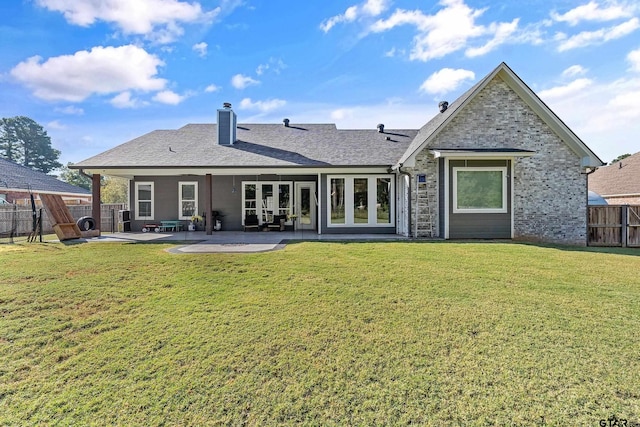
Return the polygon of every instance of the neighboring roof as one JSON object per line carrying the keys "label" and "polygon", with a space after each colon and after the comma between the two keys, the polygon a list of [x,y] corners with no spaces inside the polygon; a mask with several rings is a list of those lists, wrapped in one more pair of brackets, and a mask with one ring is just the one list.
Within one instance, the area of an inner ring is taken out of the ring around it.
{"label": "neighboring roof", "polygon": [[640,195],[640,151],[611,165],[597,169],[594,173],[590,174],[588,178],[588,184],[589,190],[594,191],[604,197],[613,196],[617,196]]}
{"label": "neighboring roof", "polygon": [[0,157],[0,193],[5,189],[31,191],[39,193],[46,193],[77,195],[90,195],[92,191],[69,184],[56,178],[15,163]]}
{"label": "neighboring roof", "polygon": [[421,128],[413,141],[396,166],[400,166],[414,158],[416,154],[422,151],[439,133],[442,129],[446,127],[469,102],[486,87],[491,80],[498,76],[515,92],[519,95],[522,100],[534,110],[538,115],[574,152],[582,158],[582,167],[594,167],[603,165],[602,161],[553,112],[504,62],[448,106],[444,112],[438,114]]}
{"label": "neighboring roof", "polygon": [[237,124],[237,142],[229,147],[217,144],[217,124],[190,124],[176,130],[162,130],[154,131],[73,165],[73,168],[191,168],[214,167],[274,167],[373,166],[388,166],[394,164],[405,151],[417,133],[417,130],[385,130],[380,134],[377,129],[365,130],[340,130],[333,124],[310,124],[296,125],[291,123],[288,127],[278,124]]}

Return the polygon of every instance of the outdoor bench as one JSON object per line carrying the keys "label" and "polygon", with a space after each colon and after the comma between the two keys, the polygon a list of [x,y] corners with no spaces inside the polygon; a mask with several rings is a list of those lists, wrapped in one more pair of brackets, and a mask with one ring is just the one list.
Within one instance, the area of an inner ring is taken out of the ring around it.
{"label": "outdoor bench", "polygon": [[181,231],[183,227],[181,221],[177,220],[162,220],[161,223],[160,227],[160,231]]}

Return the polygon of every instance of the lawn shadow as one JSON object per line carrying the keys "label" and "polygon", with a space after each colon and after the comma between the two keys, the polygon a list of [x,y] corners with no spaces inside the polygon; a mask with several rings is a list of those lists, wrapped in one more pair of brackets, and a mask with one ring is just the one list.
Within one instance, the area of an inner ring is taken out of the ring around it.
{"label": "lawn shadow", "polygon": [[597,253],[610,254],[617,255],[640,256],[640,248],[606,247],[582,246],[566,245],[540,242],[522,241],[507,239],[463,239],[459,240],[429,239],[405,239],[401,238],[397,239],[384,238],[378,239],[365,238],[359,239],[328,239],[310,240],[288,239],[282,243],[295,244],[308,242],[325,243],[355,244],[366,243],[399,243],[422,244],[440,244],[444,245],[453,244],[506,244],[530,246],[574,252]]}
{"label": "lawn shadow", "polygon": [[522,242],[515,241],[512,243],[516,244],[541,247],[573,252],[600,253],[606,254],[623,255],[639,257],[640,255],[640,248],[618,247],[592,246],[579,246],[565,245],[546,243]]}

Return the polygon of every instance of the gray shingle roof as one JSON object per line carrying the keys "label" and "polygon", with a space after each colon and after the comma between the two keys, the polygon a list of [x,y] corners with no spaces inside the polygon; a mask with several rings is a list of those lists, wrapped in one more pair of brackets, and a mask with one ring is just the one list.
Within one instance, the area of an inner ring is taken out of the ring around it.
{"label": "gray shingle roof", "polygon": [[231,146],[222,146],[217,143],[217,124],[190,124],[176,130],[157,130],[132,140],[74,165],[74,168],[179,167],[283,167],[294,166],[311,167],[334,166],[377,166],[392,165],[400,158],[416,135],[418,130],[386,130],[380,134],[376,129],[366,130],[340,130],[333,124],[311,124],[297,125],[292,123],[289,128],[279,124],[237,124],[237,142]]}
{"label": "gray shingle roof", "polygon": [[417,151],[422,144],[424,142],[436,132],[440,127],[444,125],[448,118],[454,114],[471,96],[490,76],[490,73],[454,101],[448,107],[445,111],[438,114],[429,121],[420,129],[415,138],[410,145],[399,161],[400,164],[404,163],[410,155]]}
{"label": "gray shingle roof", "polygon": [[2,192],[3,188],[20,189],[27,191],[30,189],[36,192],[49,192],[69,194],[92,194],[89,190],[66,183],[56,178],[15,163],[0,157],[0,192]]}
{"label": "gray shingle roof", "polygon": [[640,194],[640,151],[620,161],[608,166],[597,169],[593,174],[589,175],[588,182],[589,190],[593,191],[603,196],[607,196],[631,194]]}

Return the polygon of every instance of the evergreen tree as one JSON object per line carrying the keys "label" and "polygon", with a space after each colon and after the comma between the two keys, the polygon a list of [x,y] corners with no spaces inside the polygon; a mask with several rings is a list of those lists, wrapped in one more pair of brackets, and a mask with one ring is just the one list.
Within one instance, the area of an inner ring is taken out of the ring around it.
{"label": "evergreen tree", "polygon": [[51,146],[51,139],[44,128],[32,119],[22,116],[17,116],[12,118],[4,118],[0,119],[0,156],[4,158],[38,171],[47,173],[62,166],[58,161],[60,155],[60,151],[55,149]]}

